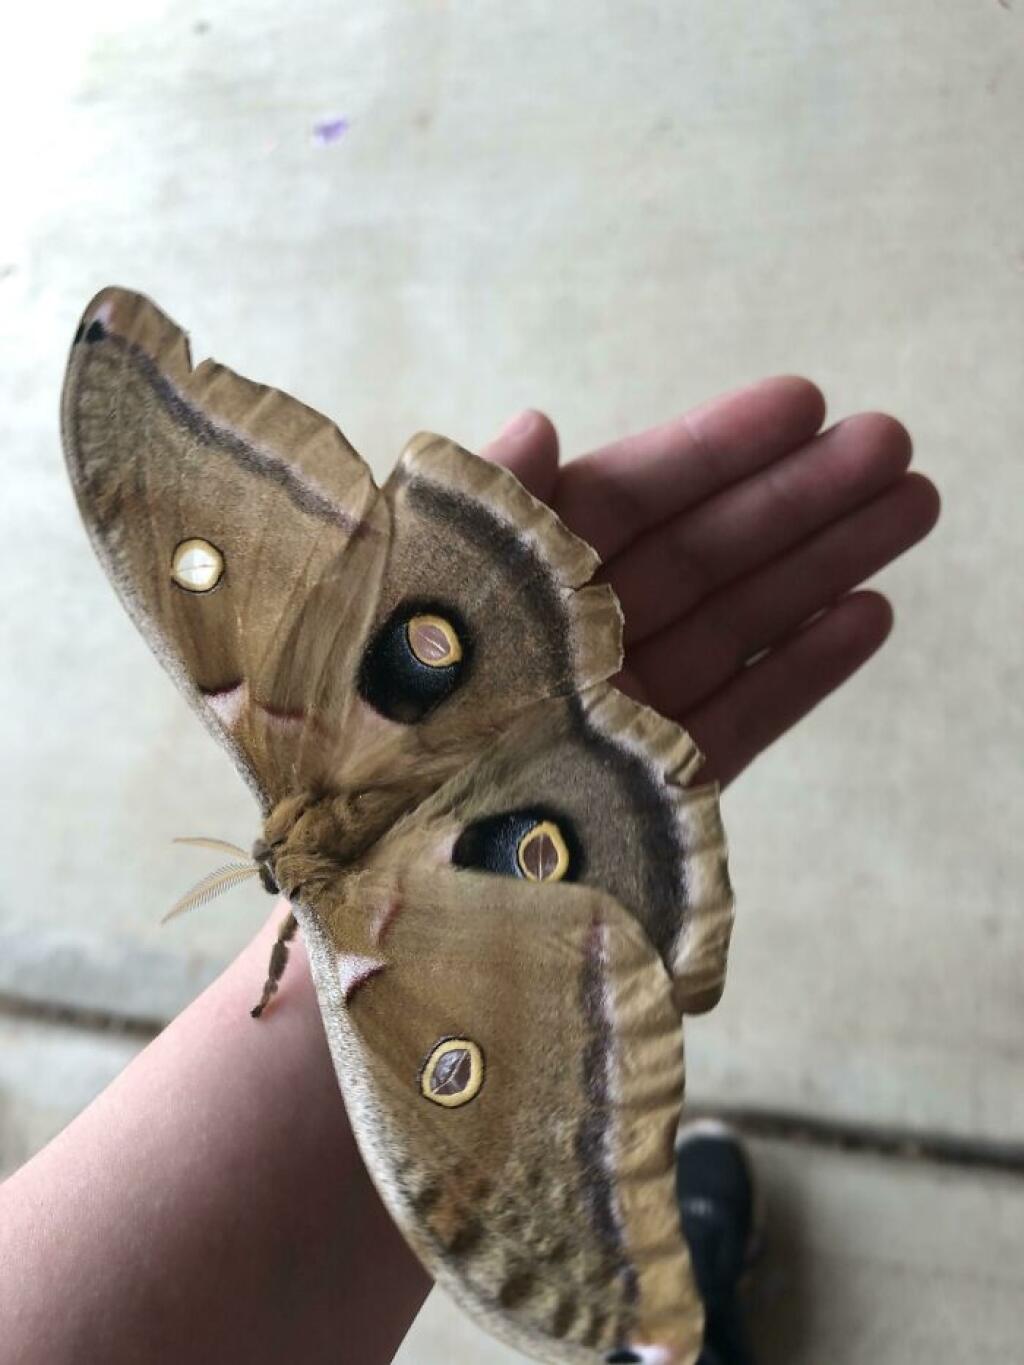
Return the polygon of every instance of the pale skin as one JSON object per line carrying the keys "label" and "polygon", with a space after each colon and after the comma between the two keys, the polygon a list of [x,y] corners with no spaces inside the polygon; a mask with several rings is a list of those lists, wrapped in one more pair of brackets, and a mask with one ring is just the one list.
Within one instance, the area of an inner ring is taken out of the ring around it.
{"label": "pale skin", "polygon": [[[212,1362],[386,1362],[392,1358],[429,1288],[429,1280],[390,1222],[358,1157],[330,1061],[303,950],[297,942],[278,997],[259,1023],[248,1016],[261,985],[280,909],[252,944],[68,1128],[0,1188],[0,1361],[31,1365]],[[781,377],[747,388],[559,468],[556,431],[541,413],[521,413],[483,453],[507,465],[600,552],[625,610],[627,654],[622,686],[687,726],[707,756],[706,775],[725,783],[860,668],[888,636],[893,619],[885,597],[857,586],[925,536],[938,518],[938,495],[928,479],[909,471],[910,441],[900,424],[880,414],[860,414],[823,431],[824,399],[808,381]]]}

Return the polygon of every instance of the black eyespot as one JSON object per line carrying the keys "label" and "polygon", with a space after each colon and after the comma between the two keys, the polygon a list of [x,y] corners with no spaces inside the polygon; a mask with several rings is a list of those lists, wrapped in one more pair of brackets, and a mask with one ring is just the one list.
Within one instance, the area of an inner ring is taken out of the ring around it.
{"label": "black eyespot", "polygon": [[452,852],[452,863],[459,867],[536,881],[576,880],[581,873],[583,862],[582,850],[573,826],[564,815],[543,807],[534,807],[483,818],[467,826],[458,837]]}
{"label": "black eyespot", "polygon": [[363,658],[358,681],[359,693],[373,708],[388,719],[407,724],[422,721],[430,712],[453,694],[463,680],[471,662],[472,642],[459,614],[450,607],[432,602],[406,602],[396,609],[375,634]]}
{"label": "black eyespot", "polygon": [[97,319],[92,322],[85,333],[85,342],[90,343],[102,340],[106,334],[106,330],[102,322]]}

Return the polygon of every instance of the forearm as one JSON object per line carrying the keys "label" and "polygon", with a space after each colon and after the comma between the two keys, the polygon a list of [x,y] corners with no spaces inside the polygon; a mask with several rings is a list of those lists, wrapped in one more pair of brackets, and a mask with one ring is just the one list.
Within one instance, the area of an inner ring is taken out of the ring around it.
{"label": "forearm", "polygon": [[64,1132],[0,1188],[0,1361],[57,1362],[249,1362],[390,1361],[430,1284],[387,1216],[358,1157],[331,1064],[302,947],[297,943],[276,1003],[258,1023],[248,1013],[263,978],[273,926],[269,929]]}

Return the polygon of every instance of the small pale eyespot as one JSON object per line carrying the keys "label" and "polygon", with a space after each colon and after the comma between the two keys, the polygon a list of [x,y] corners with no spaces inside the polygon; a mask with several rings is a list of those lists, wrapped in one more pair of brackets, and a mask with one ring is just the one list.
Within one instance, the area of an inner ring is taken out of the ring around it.
{"label": "small pale eyespot", "polygon": [[412,652],[421,663],[433,668],[449,667],[462,659],[462,649],[459,637],[449,621],[438,615],[424,614],[411,617],[407,625],[407,638]]}
{"label": "small pale eyespot", "polygon": [[517,861],[524,877],[534,881],[557,881],[562,879],[569,869],[570,857],[567,845],[557,825],[551,821],[543,821],[534,825],[520,840],[516,850]]}
{"label": "small pale eyespot", "polygon": [[482,1051],[476,1043],[466,1038],[447,1038],[440,1041],[429,1053],[420,1070],[420,1090],[425,1098],[444,1107],[458,1107],[471,1101],[480,1090],[484,1079],[484,1060]]}
{"label": "small pale eyespot", "polygon": [[179,543],[175,549],[172,557],[171,574],[173,581],[181,588],[192,593],[206,593],[216,587],[224,573],[225,565],[223,555],[212,543],[199,538],[190,538]]}

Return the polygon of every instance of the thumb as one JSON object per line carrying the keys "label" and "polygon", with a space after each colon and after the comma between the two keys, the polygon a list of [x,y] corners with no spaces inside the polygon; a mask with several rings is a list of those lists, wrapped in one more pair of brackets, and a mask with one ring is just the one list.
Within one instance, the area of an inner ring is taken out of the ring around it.
{"label": "thumb", "polygon": [[546,415],[538,411],[526,409],[510,419],[497,435],[479,452],[481,457],[498,463],[509,469],[532,494],[543,501],[550,501],[554,493],[558,472],[559,443],[555,427]]}

